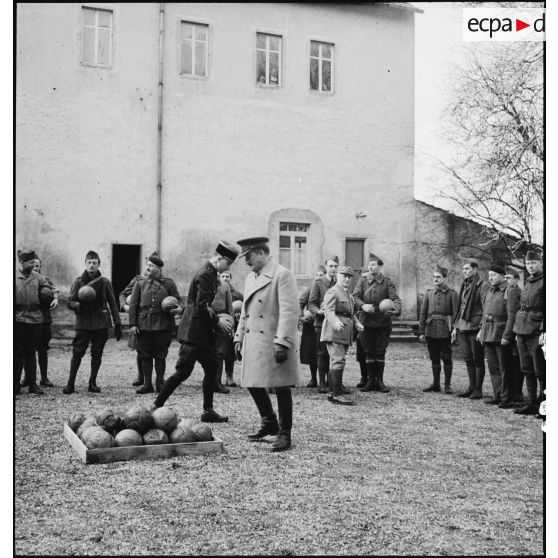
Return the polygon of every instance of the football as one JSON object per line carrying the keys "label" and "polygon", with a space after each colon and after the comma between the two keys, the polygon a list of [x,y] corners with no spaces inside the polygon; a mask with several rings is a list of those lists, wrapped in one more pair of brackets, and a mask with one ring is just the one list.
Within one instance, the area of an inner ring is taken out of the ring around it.
{"label": "football", "polygon": [[167,296],[162,300],[161,304],[161,308],[162,310],[167,312],[175,308],[179,305],[178,300],[173,296]]}
{"label": "football", "polygon": [[232,307],[233,313],[240,313],[242,308],[242,301],[238,300],[234,301],[233,300]]}
{"label": "football", "polygon": [[78,291],[78,300],[81,302],[92,302],[96,297],[96,293],[93,287],[91,287],[86,285],[81,287]]}
{"label": "football", "polygon": [[198,423],[193,419],[186,419],[182,418],[179,422],[177,426],[178,427],[185,429],[191,430],[192,426],[193,426]]}
{"label": "football", "polygon": [[173,431],[176,427],[178,423],[178,417],[175,411],[168,407],[163,407],[155,409],[152,413],[153,423],[154,428],[162,430],[167,434]]}
{"label": "football", "polygon": [[167,436],[164,431],[156,428],[152,428],[145,433],[143,437],[143,440],[146,445],[153,445],[166,444],[170,442]]}
{"label": "football", "polygon": [[40,289],[39,296],[39,298],[43,301],[51,301],[53,298],[53,293],[52,289],[47,286],[45,286]]}
{"label": "football", "polygon": [[199,423],[194,425],[191,429],[197,441],[209,441],[213,440],[212,430],[207,424]]}
{"label": "football", "polygon": [[110,434],[101,428],[90,427],[92,428],[89,428],[85,437],[85,444],[88,449],[109,448],[114,446],[114,439],[111,434]]}
{"label": "football", "polygon": [[141,435],[137,431],[130,429],[124,429],[117,434],[115,438],[115,445],[119,447],[134,446],[138,446],[143,444],[143,440]]}
{"label": "football", "polygon": [[109,431],[114,431],[117,427],[119,423],[119,417],[117,417],[111,409],[106,409],[97,414],[96,419],[97,424],[102,427]]}
{"label": "football", "polygon": [[84,431],[89,427],[94,426],[98,426],[95,419],[91,417],[87,417],[78,428],[76,431],[76,435],[81,439],[82,439]]}
{"label": "football", "polygon": [[130,305],[131,297],[131,295],[128,295],[125,300],[125,304],[128,305]]}
{"label": "football", "polygon": [[223,320],[229,323],[232,328],[234,329],[235,325],[234,323],[234,319],[228,314],[224,313],[219,313],[218,316],[219,320]]}
{"label": "football", "polygon": [[170,433],[169,438],[171,443],[191,443],[196,441],[196,438],[194,434],[191,429],[186,427],[178,426]]}
{"label": "football", "polygon": [[106,433],[106,431],[101,427],[96,424],[93,425],[89,426],[88,426],[82,431],[81,438],[82,442],[85,444],[91,435],[96,431],[101,431]]}
{"label": "football", "polygon": [[385,312],[393,310],[396,308],[394,302],[390,299],[383,299],[379,304],[379,309],[381,312]]}
{"label": "football", "polygon": [[86,416],[82,413],[78,413],[73,415],[69,418],[67,422],[71,429],[75,432],[76,432],[86,419]]}
{"label": "football", "polygon": [[152,427],[153,420],[151,412],[145,407],[138,407],[131,407],[125,414],[123,418],[125,428],[136,430],[140,433],[144,433]]}

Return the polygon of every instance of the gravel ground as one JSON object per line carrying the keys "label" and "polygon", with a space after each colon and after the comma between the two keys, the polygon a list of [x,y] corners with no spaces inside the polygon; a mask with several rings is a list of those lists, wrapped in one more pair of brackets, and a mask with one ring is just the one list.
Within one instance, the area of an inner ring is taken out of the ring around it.
{"label": "gravel ground", "polygon": [[[259,424],[256,409],[246,389],[232,388],[230,395],[215,395],[215,410],[230,416],[230,423],[213,425],[214,435],[225,441],[226,454],[84,465],[63,437],[63,420],[75,412],[93,414],[107,407],[121,412],[136,403],[151,404],[153,395],[136,395],[130,383],[135,376],[135,353],[112,339],[108,342],[98,382],[103,393],[91,394],[86,391],[90,356],[85,357],[77,382],[78,393],[67,397],[60,392],[67,378],[71,349],[68,341],[53,341],[49,376],[55,384],[44,397],[24,394],[16,398],[15,465],[15,553],[41,555],[254,555],[535,555],[543,553],[543,438],[540,421],[478,402],[441,394],[425,394],[420,390],[432,380],[425,347],[415,344],[391,344],[384,378],[391,391],[387,394],[355,392],[356,407],[334,406],[315,390],[299,387],[294,390],[295,416],[292,451],[270,454],[270,442],[249,443],[245,435]],[[201,412],[201,369],[197,368],[190,379],[167,401],[182,417],[198,419]],[[358,363],[349,357],[344,383],[352,387],[359,381]],[[466,388],[464,364],[456,362],[453,387],[457,390]],[[176,360],[178,345],[174,342],[167,362],[170,372]],[[490,381],[485,379],[485,396],[489,396]],[[308,368],[303,366],[304,384],[308,381]]]}

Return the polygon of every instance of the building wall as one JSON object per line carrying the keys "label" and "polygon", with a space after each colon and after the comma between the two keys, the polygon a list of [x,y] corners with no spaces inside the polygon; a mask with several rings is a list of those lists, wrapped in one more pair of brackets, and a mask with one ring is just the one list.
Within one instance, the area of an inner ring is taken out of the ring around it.
{"label": "building wall", "polygon": [[[311,226],[311,270],[315,269],[326,255],[336,253],[344,260],[345,237],[365,239],[365,249],[383,257],[386,271],[398,284],[406,316],[414,316],[416,300],[413,182],[414,92],[414,14],[375,5],[165,3],[162,183],[162,254],[168,274],[176,279],[183,293],[196,267],[210,254],[219,237],[234,241],[246,236],[268,234],[275,239],[278,219],[312,214],[321,227]],[[18,74],[18,163],[17,194],[18,244],[33,245],[65,264],[52,275],[63,282],[80,271],[85,250],[95,247],[110,260],[110,243],[143,244],[149,253],[155,245],[158,17],[158,4],[106,4],[115,11],[115,68],[107,71],[79,65],[79,5],[23,5],[18,10],[18,60],[25,72]],[[179,76],[178,32],[181,19],[210,24],[209,78]],[[283,35],[283,86],[277,89],[263,88],[255,84],[255,31]],[[335,43],[334,95],[308,91],[309,40],[313,39]],[[240,286],[248,270],[242,261],[233,266],[234,282]],[[38,28],[55,29],[38,40],[32,31]],[[310,282],[310,275],[298,278],[299,287]],[[277,244],[272,242],[272,254],[277,257]]]}

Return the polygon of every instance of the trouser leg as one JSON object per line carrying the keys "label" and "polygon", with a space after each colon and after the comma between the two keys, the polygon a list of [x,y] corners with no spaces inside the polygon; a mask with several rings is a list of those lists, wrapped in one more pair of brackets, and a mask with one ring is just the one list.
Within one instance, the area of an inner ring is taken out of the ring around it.
{"label": "trouser leg", "polygon": [[21,375],[24,367],[26,354],[25,347],[25,324],[17,322],[14,323],[14,360],[13,364],[14,368],[14,393],[18,395],[21,391],[20,387]]}
{"label": "trouser leg", "polygon": [[501,400],[502,383],[501,364],[501,347],[499,344],[491,343],[485,345],[485,352],[492,385],[494,401],[499,403]]}
{"label": "trouser leg", "polygon": [[144,379],[143,372],[141,355],[140,355],[139,351],[135,353],[137,354],[136,355],[137,377],[132,384],[134,386],[140,386],[144,384]]}
{"label": "trouser leg", "polygon": [[363,388],[368,382],[368,372],[366,362],[366,354],[359,337],[357,335],[356,342],[356,357],[359,364],[360,369],[361,379],[357,386],[359,388]]}
{"label": "trouser leg", "polygon": [[149,357],[142,357],[141,361],[142,363],[142,370],[144,381],[143,385],[135,391],[139,394],[152,393],[154,390],[152,382],[153,366],[153,358],[148,356]]}
{"label": "trouser leg", "polygon": [[441,357],[439,340],[434,338],[426,337],[426,343],[429,356],[431,363],[433,378],[433,383],[422,391],[427,392],[439,392],[441,388],[440,387],[441,365],[440,359]]}
{"label": "trouser leg", "polygon": [[203,352],[200,348],[197,352],[197,359],[200,363],[204,371],[204,378],[202,383],[203,397],[203,408],[205,412],[213,409],[213,400],[215,383],[215,379],[218,367],[218,361],[213,350],[209,348],[208,352]]}
{"label": "trouser leg", "polygon": [[166,368],[166,358],[157,358],[156,356],[155,360],[156,384],[155,388],[156,392],[160,392],[161,389],[164,383],[164,379]]}
{"label": "trouser leg", "polygon": [[40,371],[42,385],[52,386],[52,384],[48,378],[48,352],[50,348],[49,344],[52,336],[51,326],[51,322],[44,322],[41,327],[41,337],[39,345],[37,349],[37,358]]}
{"label": "trouser leg", "polygon": [[470,397],[482,398],[482,390],[485,373],[484,352],[484,348],[476,338],[477,332],[469,334],[469,341],[471,345],[472,352],[475,369],[475,388]]}
{"label": "trouser leg", "polygon": [[513,345],[511,344],[501,346],[500,357],[500,366],[502,377],[502,384],[501,395],[502,403],[510,403],[514,400],[516,395],[515,389],[515,379],[512,366],[512,355]]}
{"label": "trouser leg", "polygon": [[460,397],[468,397],[474,392],[476,381],[476,374],[472,349],[471,345],[469,341],[469,337],[467,333],[459,332],[459,346],[463,356],[467,371],[469,383],[469,385],[467,389],[459,394]]}
{"label": "trouser leg", "polygon": [[190,376],[195,365],[197,352],[196,351],[197,347],[196,346],[183,343],[179,350],[179,356],[175,368],[175,373],[167,378],[161,389],[161,390],[154,403],[155,407],[162,407],[170,395],[175,391],[178,386]]}
{"label": "trouser leg", "polygon": [[108,338],[108,328],[96,330],[91,332],[91,372],[89,382],[88,391],[93,392],[101,392],[96,383],[97,377],[101,364],[104,347]]}
{"label": "trouser leg", "polygon": [[293,405],[291,388],[287,387],[276,387],[276,393],[278,405],[279,427],[280,433],[286,433],[290,434],[292,427]]}

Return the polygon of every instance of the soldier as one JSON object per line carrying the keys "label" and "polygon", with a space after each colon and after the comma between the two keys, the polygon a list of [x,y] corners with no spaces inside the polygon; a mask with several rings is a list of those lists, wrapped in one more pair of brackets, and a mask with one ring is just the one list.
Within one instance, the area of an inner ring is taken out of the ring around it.
{"label": "soldier", "polygon": [[494,395],[493,399],[486,403],[491,404],[496,404],[504,408],[511,406],[513,394],[512,390],[511,371],[506,366],[504,355],[504,347],[509,346],[513,339],[513,326],[519,305],[519,294],[516,290],[509,292],[505,278],[505,266],[494,262],[489,269],[488,280],[490,287],[485,293],[483,300],[483,315],[480,330],[476,339],[484,346]]}
{"label": "soldier", "polygon": [[[217,330],[215,335],[214,344],[214,349],[218,364],[215,380],[214,391],[217,393],[228,394],[230,391],[222,383],[222,376],[225,358],[230,358],[229,349],[232,351],[232,356],[234,360],[234,346],[232,346],[232,334],[228,334]],[[230,286],[228,282],[220,279],[215,297],[212,304],[212,308],[217,315],[224,314],[229,315],[234,320],[234,316],[232,306],[232,294]],[[225,275],[226,271],[220,275]]]}
{"label": "soldier", "polygon": [[453,329],[453,317],[457,313],[458,305],[457,293],[447,285],[448,270],[444,267],[437,266],[433,274],[434,289],[428,289],[421,307],[419,326],[419,340],[426,343],[430,359],[432,364],[433,382],[429,387],[423,389],[423,392],[440,392],[441,360],[443,361],[444,375],[444,390],[446,394],[452,394],[451,383],[453,364],[452,360],[451,333]]}
{"label": "soldier", "polygon": [[[45,280],[50,287],[50,293],[40,298],[41,311],[43,315],[43,322],[41,326],[41,338],[37,348],[37,358],[41,376],[40,385],[48,387],[53,387],[52,383],[48,378],[48,352],[50,348],[49,343],[52,336],[51,324],[52,326],[52,316],[51,312],[56,308],[59,302],[58,297],[59,291],[49,278],[45,277]],[[29,387],[28,369],[30,365],[33,366],[31,362],[26,361],[24,368],[24,379],[21,384],[21,387]],[[41,274],[41,261],[38,257],[34,261],[34,265],[33,270],[37,273]]]}
{"label": "soldier", "polygon": [[339,260],[338,256],[333,256],[326,259],[325,263],[326,273],[322,278],[314,281],[311,287],[308,304],[308,308],[314,317],[314,324],[317,346],[316,345],[317,360],[317,364],[319,379],[318,393],[327,393],[326,378],[330,365],[330,359],[325,342],[320,342],[322,324],[324,319],[323,299],[326,291],[334,285],[336,280],[336,276]]}
{"label": "soldier", "polygon": [[[359,365],[360,370],[361,378],[356,387],[360,389],[366,385],[368,381],[368,374],[366,366],[366,356],[365,351],[360,339],[360,333],[357,332],[356,337],[356,359]],[[361,269],[362,272],[360,277],[364,277],[368,275],[368,266]]]}
{"label": "soldier", "polygon": [[[359,320],[365,328],[360,334],[361,342],[365,351],[368,379],[366,385],[359,389],[364,392],[371,391],[389,392],[389,388],[384,385],[383,379],[385,364],[385,356],[392,328],[391,316],[399,315],[401,311],[401,301],[397,294],[396,288],[391,279],[383,275],[383,260],[370,252],[368,262],[369,274],[360,278],[353,293],[357,309],[359,313]],[[393,309],[386,312],[379,311],[379,303],[385,299],[393,300]]]}
{"label": "soldier", "polygon": [[[269,256],[268,237],[257,237],[237,241],[242,249],[241,257],[246,257],[246,264],[253,269],[246,278],[244,298],[239,325],[234,338],[237,357],[242,360],[241,385],[248,388],[261,417],[261,427],[256,433],[249,435],[250,440],[257,441],[268,435],[278,435],[270,451],[277,452],[288,450],[291,446],[292,414],[292,394],[289,386],[297,384],[299,377],[296,349],[298,334],[298,298],[296,282],[292,273]],[[274,412],[270,397],[265,388],[274,388],[277,399],[279,420]]]}
{"label": "soldier", "polygon": [[528,251],[525,258],[526,269],[529,274],[521,294],[520,308],[516,315],[513,331],[517,336],[517,343],[522,370],[524,375],[527,394],[525,405],[513,412],[517,414],[537,414],[537,378],[540,385],[541,395],[543,399],[546,385],[546,363],[541,346],[544,338],[545,326],[544,314],[545,310],[545,297],[542,258],[538,252]]}
{"label": "soldier", "polygon": [[482,387],[485,373],[484,354],[483,346],[476,340],[482,318],[482,299],[488,286],[480,277],[478,273],[478,263],[471,259],[462,266],[464,280],[459,291],[458,310],[455,319],[455,324],[452,334],[452,343],[456,340],[459,333],[459,345],[462,352],[467,369],[469,380],[469,386],[467,390],[458,394],[458,397],[468,397],[472,399],[482,399]]}
{"label": "soldier", "polygon": [[[502,349],[505,367],[511,373],[511,386],[512,396],[511,394],[512,404],[500,404],[500,407],[506,408],[515,406],[523,401],[523,388],[524,376],[521,367],[515,334],[512,329],[512,340],[508,345],[504,345]],[[505,277],[508,285],[505,297],[514,296],[510,293],[516,293],[519,298],[521,297],[521,289],[518,283],[520,276],[518,271],[512,267],[507,267]]]}
{"label": "soldier", "polygon": [[[310,287],[305,287],[299,297],[299,306],[300,310],[299,319],[302,328],[299,354],[300,360],[300,364],[305,364],[309,365],[311,376],[310,382],[305,387],[314,388],[318,387],[317,379],[317,342],[314,327],[314,318],[308,307],[310,292]],[[325,267],[321,264],[316,273],[315,280],[321,279],[325,274]]]}
{"label": "soldier", "polygon": [[153,393],[152,376],[154,362],[156,377],[156,383],[155,390],[159,393],[164,382],[164,377],[166,366],[166,358],[172,339],[175,323],[174,316],[182,313],[183,309],[180,305],[167,311],[163,309],[161,303],[168,295],[180,300],[180,296],[175,283],[171,278],[162,276],[163,261],[159,256],[153,254],[147,258],[146,277],[140,277],[134,285],[129,306],[129,318],[130,332],[137,335],[137,349],[141,359],[144,384],[135,391],[139,394]]}
{"label": "soldier", "polygon": [[328,398],[332,403],[346,405],[354,405],[355,401],[342,393],[342,378],[345,365],[346,353],[353,340],[353,331],[355,327],[359,331],[363,331],[363,326],[357,319],[355,315],[355,301],[348,288],[354,273],[353,268],[346,266],[339,266],[337,273],[337,283],[327,291],[324,297],[324,318],[320,340],[326,344],[331,361],[330,379],[331,383],[331,394]]}
{"label": "soldier", "polygon": [[203,412],[201,416],[201,422],[227,422],[229,417],[219,415],[213,408],[214,387],[218,364],[214,349],[215,332],[219,330],[228,334],[232,333],[232,326],[224,319],[220,319],[211,307],[214,298],[217,291],[219,273],[228,270],[238,255],[238,250],[222,240],[218,245],[213,256],[201,266],[190,283],[185,310],[181,319],[177,337],[181,344],[175,373],[167,379],[154,403],[152,409],[162,407],[168,398],[182,382],[190,377],[196,362],[200,363],[204,371],[203,388]]}
{"label": "soldier", "polygon": [[[232,337],[226,336],[226,342],[224,364],[226,376],[226,381],[225,385],[228,387],[238,387],[233,378],[234,370],[234,365],[236,358],[234,352],[234,345]],[[220,279],[228,284],[230,288],[233,305],[233,311],[235,306],[236,301],[243,302],[243,294],[239,291],[235,289],[231,282],[232,280],[232,275],[230,271],[226,271],[221,274]],[[239,320],[241,304],[238,307],[238,312],[233,312],[235,323],[235,331]]]}
{"label": "soldier", "polygon": [[[18,262],[18,270],[15,283],[14,332],[14,390],[16,395],[21,392],[20,383],[22,370],[27,362],[27,373],[29,392],[40,395],[45,393],[36,384],[36,351],[41,342],[42,326],[44,320],[41,308],[41,298],[46,297],[43,288],[51,292],[52,285],[42,275],[34,271],[36,256],[34,250],[26,250],[17,252]],[[56,298],[50,302],[50,310],[54,309],[58,303]]]}
{"label": "soldier", "polygon": [[[90,343],[91,343],[91,371],[88,386],[88,392],[98,393],[102,390],[97,386],[96,380],[101,364],[104,347],[108,338],[108,328],[112,326],[111,317],[114,324],[115,337],[118,342],[121,338],[121,324],[116,301],[111,282],[100,274],[100,257],[95,251],[88,251],[85,257],[85,271],[72,284],[67,305],[76,315],[75,336],[73,342],[73,355],[71,360],[69,378],[67,384],[63,389],[63,394],[71,394],[75,392],[75,381],[81,361]],[[92,301],[80,301],[77,296],[80,288],[87,285],[94,289],[96,295]]]}

